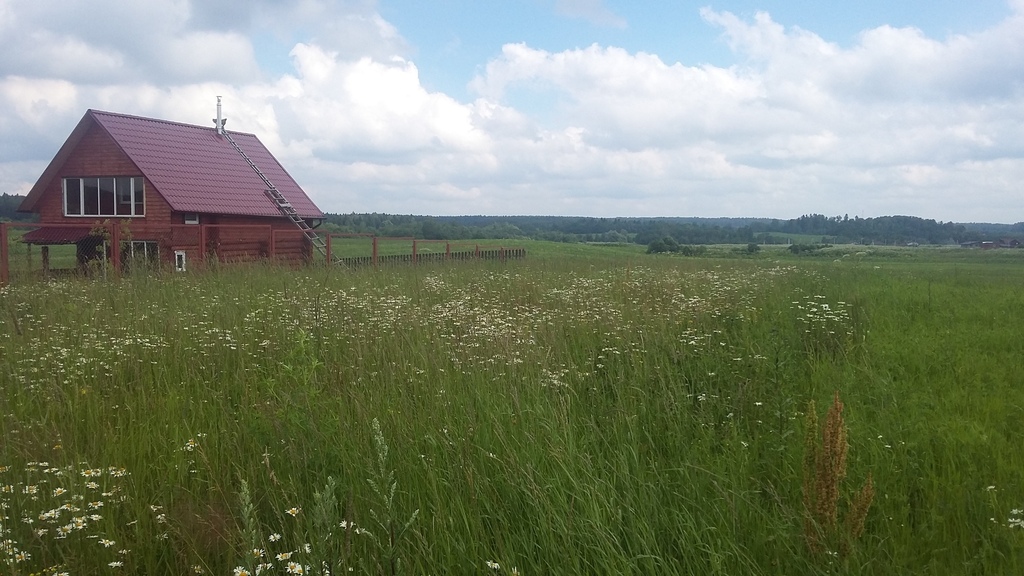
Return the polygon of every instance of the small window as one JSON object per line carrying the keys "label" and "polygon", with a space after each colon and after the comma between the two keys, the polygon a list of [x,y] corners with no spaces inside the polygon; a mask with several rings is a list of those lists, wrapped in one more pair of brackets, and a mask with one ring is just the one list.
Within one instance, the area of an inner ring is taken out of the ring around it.
{"label": "small window", "polygon": [[127,269],[143,269],[157,266],[159,261],[159,250],[158,243],[154,241],[127,241],[122,243],[122,253],[121,258],[123,263]]}
{"label": "small window", "polygon": [[116,207],[114,186],[115,178],[97,178],[98,183],[100,200],[100,210],[99,215],[116,215],[115,208]]}
{"label": "small window", "polygon": [[83,196],[82,213],[79,215],[101,215],[99,209],[99,199],[100,193],[99,188],[98,179],[94,178],[82,179],[83,187]]}
{"label": "small window", "polygon": [[82,213],[82,180],[75,178],[68,178],[64,180],[65,194],[65,214],[70,215],[78,215]]}
{"label": "small window", "polygon": [[200,221],[199,215],[195,213],[189,213],[184,215],[184,224],[198,225]]}
{"label": "small window", "polygon": [[133,209],[133,195],[131,178],[116,178],[114,187],[116,192],[115,196],[116,200],[115,207],[115,212],[117,216],[128,216],[132,215]]}
{"label": "small window", "polygon": [[144,180],[140,177],[134,177],[131,181],[133,192],[133,206],[134,204],[133,213],[135,215],[145,215],[144,202]]}
{"label": "small window", "polygon": [[186,255],[185,251],[179,250],[174,252],[175,260],[175,270],[183,273],[186,269]]}

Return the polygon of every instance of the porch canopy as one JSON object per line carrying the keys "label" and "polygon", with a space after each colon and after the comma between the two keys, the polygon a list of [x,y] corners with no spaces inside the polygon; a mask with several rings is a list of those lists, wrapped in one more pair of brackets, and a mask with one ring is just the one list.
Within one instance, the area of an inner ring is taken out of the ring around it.
{"label": "porch canopy", "polygon": [[86,226],[42,226],[24,234],[21,241],[28,244],[43,245],[55,245],[74,244],[92,235],[93,228]]}

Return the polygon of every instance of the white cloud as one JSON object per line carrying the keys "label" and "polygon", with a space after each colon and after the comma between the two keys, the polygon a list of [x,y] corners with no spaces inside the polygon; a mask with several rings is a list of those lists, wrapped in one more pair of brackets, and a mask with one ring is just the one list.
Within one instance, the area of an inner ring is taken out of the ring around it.
{"label": "white cloud", "polygon": [[863,31],[854,47],[844,50],[810,32],[796,28],[786,30],[766,13],[758,13],[750,24],[729,13],[719,13],[706,8],[700,11],[705,20],[722,28],[725,37],[733,50],[761,68],[766,77],[778,83],[809,82],[844,95],[867,101],[889,100],[904,101],[1019,96],[1024,88],[1024,15],[1019,11],[991,29],[972,35],[954,35],[942,40],[929,38],[916,28],[897,28],[885,26]]}
{"label": "white cloud", "polygon": [[0,22],[5,35],[5,49],[0,56],[0,71],[32,78],[58,78],[82,84],[97,84],[142,81],[169,83],[222,79],[233,83],[255,78],[259,72],[250,40],[235,32],[191,30],[187,27],[191,5],[185,0],[140,3],[129,0],[73,0],[62,4],[58,11],[49,2],[25,3],[13,8]]}
{"label": "white cloud", "polygon": [[427,92],[420,84],[416,66],[396,56],[388,62],[380,62],[365,57],[355,61],[340,60],[337,54],[312,45],[300,44],[292,50],[301,96],[296,99],[285,99],[281,106],[306,137],[313,140],[322,151],[329,154],[338,151],[379,155],[406,154],[421,151],[471,152],[487,145],[485,136],[472,125],[470,107],[459,103],[444,94]]}
{"label": "white cloud", "polygon": [[14,111],[18,118],[35,129],[45,129],[53,126],[52,121],[61,116],[75,113],[78,90],[73,83],[63,80],[31,80],[23,77],[9,76],[0,81],[0,95],[9,109]]}

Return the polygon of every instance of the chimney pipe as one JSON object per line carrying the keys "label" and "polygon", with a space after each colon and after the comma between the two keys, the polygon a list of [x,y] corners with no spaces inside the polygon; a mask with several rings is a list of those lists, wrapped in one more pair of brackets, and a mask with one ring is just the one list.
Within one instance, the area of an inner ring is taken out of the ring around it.
{"label": "chimney pipe", "polygon": [[215,120],[216,130],[218,135],[222,135],[224,122],[222,118],[222,113],[221,96],[217,96],[217,116]]}

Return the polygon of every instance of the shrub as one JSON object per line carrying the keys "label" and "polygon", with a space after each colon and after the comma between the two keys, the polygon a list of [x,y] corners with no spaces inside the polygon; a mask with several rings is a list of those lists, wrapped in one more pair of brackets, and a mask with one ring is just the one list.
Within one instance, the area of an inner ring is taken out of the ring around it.
{"label": "shrub", "polygon": [[665,236],[662,238],[651,242],[648,247],[647,253],[679,252],[680,248],[678,242],[670,236]]}
{"label": "shrub", "polygon": [[819,250],[830,246],[826,244],[793,244],[789,246],[789,251],[794,254],[799,254],[807,252],[813,252]]}

